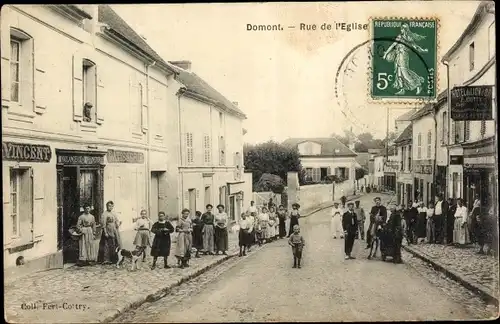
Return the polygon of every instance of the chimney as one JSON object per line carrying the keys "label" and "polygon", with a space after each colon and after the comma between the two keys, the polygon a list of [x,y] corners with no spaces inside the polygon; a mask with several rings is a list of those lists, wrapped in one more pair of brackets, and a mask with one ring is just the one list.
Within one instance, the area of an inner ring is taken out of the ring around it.
{"label": "chimney", "polygon": [[192,65],[191,61],[185,60],[182,60],[178,61],[169,61],[169,63],[182,69],[187,71],[191,71],[191,65]]}
{"label": "chimney", "polygon": [[94,36],[99,30],[98,29],[98,17],[99,19],[98,11],[99,5],[89,4],[91,5],[76,5],[79,9],[84,11],[91,16],[92,16],[92,19],[85,19],[84,22],[84,29],[92,35]]}
{"label": "chimney", "polygon": [[238,102],[235,101],[231,103],[233,104],[233,105],[237,107],[238,107]]}

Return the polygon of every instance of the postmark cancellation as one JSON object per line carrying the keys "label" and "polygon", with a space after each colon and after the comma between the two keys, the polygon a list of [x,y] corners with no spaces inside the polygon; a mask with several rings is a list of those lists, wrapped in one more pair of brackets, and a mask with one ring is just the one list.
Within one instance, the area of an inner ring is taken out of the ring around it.
{"label": "postmark cancellation", "polygon": [[371,17],[370,22],[370,29],[372,44],[369,50],[370,60],[368,71],[369,100],[373,102],[393,103],[402,104],[406,103],[413,104],[417,102],[427,103],[436,101],[438,92],[438,46],[439,18],[411,18],[399,17],[393,18],[389,17],[377,18]]}

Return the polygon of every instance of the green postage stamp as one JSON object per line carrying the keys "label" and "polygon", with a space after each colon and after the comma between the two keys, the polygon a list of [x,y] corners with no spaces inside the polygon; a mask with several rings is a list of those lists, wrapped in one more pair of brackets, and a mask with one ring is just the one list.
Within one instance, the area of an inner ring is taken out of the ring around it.
{"label": "green postage stamp", "polygon": [[429,101],[436,99],[437,92],[436,88],[437,82],[437,29],[439,23],[437,19],[390,18],[372,18],[372,35],[373,39],[371,51],[371,60],[370,91],[372,99],[417,99]]}

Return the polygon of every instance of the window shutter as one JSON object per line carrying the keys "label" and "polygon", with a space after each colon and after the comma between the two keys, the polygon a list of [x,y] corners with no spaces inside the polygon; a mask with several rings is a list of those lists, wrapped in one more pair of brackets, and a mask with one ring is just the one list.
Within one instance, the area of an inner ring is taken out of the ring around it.
{"label": "window shutter", "polygon": [[148,89],[142,82],[140,83],[139,84],[139,91],[141,108],[141,129],[143,133],[145,133],[149,130],[148,120],[147,115],[148,117],[148,108],[149,110],[148,101]]}
{"label": "window shutter", "polygon": [[464,140],[467,141],[470,139],[470,121],[465,121],[464,124]]}
{"label": "window shutter", "polygon": [[4,165],[2,168],[3,192],[3,220],[4,218],[3,226],[4,242],[4,246],[10,245],[11,241],[11,229],[12,229],[10,213],[10,167]]}
{"label": "window shutter", "polygon": [[41,49],[38,49],[34,56],[35,57],[34,64],[35,68],[34,71],[34,75],[35,85],[34,83],[35,112],[39,114],[43,114],[47,106],[49,94],[49,87],[48,89],[49,84],[47,76],[47,70],[44,63],[45,63],[44,58],[49,56],[47,54],[42,52]]}
{"label": "window shutter", "polygon": [[40,240],[43,235],[43,222],[45,210],[44,208],[45,182],[43,179],[42,169],[32,172],[33,199],[34,203],[33,208],[33,227],[32,231],[33,235],[33,241]]}
{"label": "window shutter", "polygon": [[345,180],[349,180],[350,178],[350,169],[348,168],[346,168],[345,175],[345,177],[346,175]]}
{"label": "window shutter", "polygon": [[75,53],[73,56],[73,120],[78,122],[83,120],[83,59],[79,53]]}
{"label": "window shutter", "polygon": [[104,120],[105,101],[104,92],[104,84],[102,76],[102,70],[103,66],[101,65],[95,67],[96,75],[96,108],[95,106],[96,112],[96,123],[100,125],[103,124]]}
{"label": "window shutter", "polygon": [[9,15],[7,6],[2,7],[1,32],[1,70],[2,68],[1,78],[2,106],[7,106],[10,101],[11,92],[10,67],[10,26],[8,16]]}
{"label": "window shutter", "polygon": [[327,170],[327,175],[330,176],[331,174],[331,167],[328,167]]}

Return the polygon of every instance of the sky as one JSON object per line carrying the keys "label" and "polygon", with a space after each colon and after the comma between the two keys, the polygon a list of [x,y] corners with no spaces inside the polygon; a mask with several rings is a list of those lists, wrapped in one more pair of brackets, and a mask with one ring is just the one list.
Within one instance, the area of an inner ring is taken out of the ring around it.
{"label": "sky", "polygon": [[[342,135],[344,129],[351,129],[356,133],[369,132],[381,139],[386,133],[386,111],[384,106],[367,103],[367,77],[368,55],[365,46],[353,54],[357,67],[352,67],[349,76],[335,83],[335,76],[341,61],[353,47],[369,39],[369,30],[321,30],[321,24],[351,23],[367,24],[370,17],[400,16],[405,17],[436,17],[440,18],[438,60],[453,45],[469,23],[478,5],[478,1],[418,1],[412,2],[400,1],[377,2],[289,3],[188,4],[164,4],[112,5],[113,9],[133,28],[167,61],[188,60],[192,62],[192,70],[231,101],[236,101],[247,116],[242,126],[247,130],[243,141],[253,144],[269,140],[282,141],[290,137],[327,137],[334,133]],[[284,31],[247,31],[247,24],[282,24]],[[393,120],[410,109],[421,107],[405,105],[391,109],[389,114],[390,130],[394,127]],[[440,90],[446,87],[446,70],[442,64],[438,70]],[[317,30],[300,30],[300,23],[317,26]],[[335,85],[342,95],[342,100],[337,100],[335,94]],[[287,29],[293,24],[295,29]]]}

